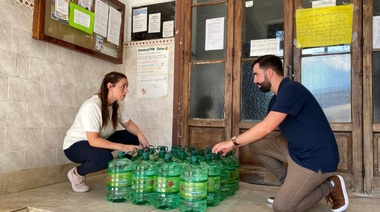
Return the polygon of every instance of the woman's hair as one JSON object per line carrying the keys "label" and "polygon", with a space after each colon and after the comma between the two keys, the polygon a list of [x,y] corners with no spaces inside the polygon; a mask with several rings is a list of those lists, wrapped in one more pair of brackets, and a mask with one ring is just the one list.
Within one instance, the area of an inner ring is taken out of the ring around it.
{"label": "woman's hair", "polygon": [[[108,96],[109,90],[107,86],[108,83],[110,83],[114,86],[121,79],[127,79],[126,75],[122,73],[118,72],[111,72],[105,75],[100,87],[99,92],[98,94],[101,101],[102,107],[101,105],[102,115],[102,121],[103,119],[102,127],[106,126],[108,124],[110,116],[108,108]],[[115,101],[112,105],[112,123],[114,128],[116,129],[118,120],[118,108],[119,106],[117,101]]]}
{"label": "woman's hair", "polygon": [[264,70],[266,70],[270,68],[274,70],[276,74],[280,76],[284,76],[283,68],[281,59],[278,57],[274,55],[265,55],[260,57],[255,61],[253,62],[252,66],[252,70],[255,64],[259,64],[259,67]]}

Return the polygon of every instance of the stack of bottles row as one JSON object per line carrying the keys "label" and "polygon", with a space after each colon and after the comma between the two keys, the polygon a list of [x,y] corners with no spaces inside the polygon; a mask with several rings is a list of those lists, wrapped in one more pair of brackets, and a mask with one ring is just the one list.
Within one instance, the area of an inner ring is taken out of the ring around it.
{"label": "stack of bottles row", "polygon": [[223,157],[218,154],[211,154],[211,148],[201,149],[197,151],[192,147],[187,151],[183,148],[173,146],[170,152],[166,146],[156,147],[152,146],[148,148],[138,150],[137,154],[130,159],[126,157],[125,153],[119,152],[116,158],[109,162],[107,172],[107,176],[106,199],[111,202],[125,202],[130,201],[136,205],[152,205],[157,209],[169,210],[178,209],[182,212],[185,211],[205,211],[208,206],[216,206],[227,197],[235,194],[239,187],[239,161],[232,151]]}

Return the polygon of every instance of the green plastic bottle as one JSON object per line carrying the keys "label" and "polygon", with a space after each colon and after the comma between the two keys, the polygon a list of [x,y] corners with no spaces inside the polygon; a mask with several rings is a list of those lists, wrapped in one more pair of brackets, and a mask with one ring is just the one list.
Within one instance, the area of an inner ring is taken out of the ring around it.
{"label": "green plastic bottle", "polygon": [[227,169],[225,169],[221,161],[220,155],[218,154],[212,154],[212,157],[213,161],[221,166],[221,173],[220,190],[220,199],[222,202],[225,198],[226,199],[228,191],[229,190],[227,184],[228,179],[228,175],[229,173]]}
{"label": "green plastic bottle", "polygon": [[202,164],[208,169],[208,179],[207,186],[208,184],[207,191],[207,206],[215,206],[219,205],[220,201],[220,190],[221,170],[221,165],[215,161],[212,160],[212,158],[211,154],[206,154],[205,156],[205,160]]}
{"label": "green plastic bottle", "polygon": [[136,205],[147,205],[151,204],[151,197],[153,193],[154,189],[154,179],[156,168],[156,164],[149,159],[149,153],[144,152],[141,159],[134,163],[132,167],[132,183],[131,190],[132,188],[131,197],[131,202]]}
{"label": "green plastic bottle", "polygon": [[182,169],[180,179],[180,195],[179,208],[181,212],[188,212],[193,211],[202,212],[206,210],[207,204],[207,190],[208,170],[203,166],[199,163],[198,156],[192,156],[190,159],[190,163],[185,165]]}
{"label": "green plastic bottle", "polygon": [[176,161],[180,166],[181,168],[181,171],[184,165],[189,163],[189,160],[187,158],[186,152],[182,151],[179,153],[179,155]]}
{"label": "green plastic bottle", "polygon": [[234,161],[236,166],[235,173],[235,190],[236,192],[239,188],[240,176],[240,162],[238,158],[234,155],[234,152],[230,151],[228,154],[232,161]]}
{"label": "green plastic bottle", "polygon": [[226,172],[224,173],[228,175],[226,187],[227,187],[227,196],[233,196],[235,192],[236,188],[235,190],[236,176],[235,178],[236,170],[236,166],[235,161],[233,161],[228,155],[225,156],[221,158],[222,168],[222,172]]}
{"label": "green plastic bottle", "polygon": [[119,152],[116,158],[112,160],[108,163],[107,174],[106,198],[109,202],[124,202],[129,201],[131,192],[132,176],[132,162],[128,158],[124,157],[125,152]]}
{"label": "green plastic bottle", "polygon": [[155,208],[160,209],[170,210],[178,208],[179,196],[180,181],[181,167],[177,163],[172,160],[172,156],[169,154],[165,154],[164,161],[158,162],[155,178],[154,190],[154,194],[152,196],[152,203]]}
{"label": "green plastic bottle", "polygon": [[142,149],[138,149],[137,152],[137,154],[132,157],[131,160],[133,162],[134,162],[142,157],[143,151],[145,150]]}

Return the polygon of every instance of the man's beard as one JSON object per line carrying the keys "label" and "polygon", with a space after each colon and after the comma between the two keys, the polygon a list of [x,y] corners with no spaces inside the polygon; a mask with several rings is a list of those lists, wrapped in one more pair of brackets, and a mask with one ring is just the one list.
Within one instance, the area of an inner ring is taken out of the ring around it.
{"label": "man's beard", "polygon": [[269,81],[267,76],[265,76],[265,78],[263,82],[259,84],[262,86],[259,88],[261,92],[269,92],[271,87],[271,85],[270,81]]}

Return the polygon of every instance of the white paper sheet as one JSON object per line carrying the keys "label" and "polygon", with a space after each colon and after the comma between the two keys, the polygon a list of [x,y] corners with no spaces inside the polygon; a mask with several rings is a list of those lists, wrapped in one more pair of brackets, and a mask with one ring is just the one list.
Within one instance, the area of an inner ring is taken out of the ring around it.
{"label": "white paper sheet", "polygon": [[312,2],[312,8],[324,7],[329,6],[336,6],[336,0],[315,0],[313,1]]}
{"label": "white paper sheet", "polygon": [[156,13],[152,14],[149,14],[149,22],[148,33],[156,33],[160,32],[161,24],[161,13]]}
{"label": "white paper sheet", "polygon": [[173,37],[174,35],[174,20],[170,21],[167,21],[163,22],[163,36],[164,38],[169,37]]}
{"label": "white paper sheet", "polygon": [[110,7],[109,10],[109,14],[108,31],[107,38],[108,42],[110,42],[116,45],[119,45],[120,32],[121,26],[121,13],[112,7]]}
{"label": "white paper sheet", "polygon": [[134,33],[138,32],[142,32],[147,31],[147,7],[143,8],[133,10],[133,15],[132,32]]}
{"label": "white paper sheet", "polygon": [[90,15],[87,14],[80,11],[76,9],[74,11],[74,23],[78,24],[87,28],[91,27],[90,26]]}
{"label": "white paper sheet", "polygon": [[373,48],[380,48],[380,16],[374,16],[373,19]]}
{"label": "white paper sheet", "polygon": [[96,0],[95,5],[95,15],[94,28],[94,32],[104,37],[108,36],[107,35],[107,31],[108,17],[109,6],[102,1],[100,0]]}
{"label": "white paper sheet", "polygon": [[280,45],[280,40],[276,38],[272,38],[274,39],[267,39],[251,40],[250,51],[250,56],[260,56],[268,54],[273,54],[275,55],[279,53]]}
{"label": "white paper sheet", "polygon": [[219,17],[221,18],[207,19],[206,22],[206,28],[205,49],[206,51],[213,50],[222,50],[224,47],[224,17]]}

